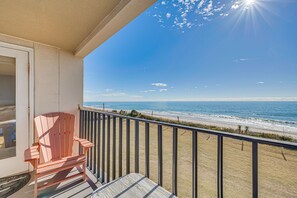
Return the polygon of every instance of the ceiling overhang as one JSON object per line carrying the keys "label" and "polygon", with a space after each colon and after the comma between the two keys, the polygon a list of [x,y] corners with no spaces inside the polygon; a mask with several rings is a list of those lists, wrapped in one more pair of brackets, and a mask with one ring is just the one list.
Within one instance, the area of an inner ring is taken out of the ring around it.
{"label": "ceiling overhang", "polygon": [[69,51],[82,58],[86,56],[123,27],[155,2],[157,0],[61,0],[25,0],[0,0],[0,33],[12,36],[57,47],[64,50]]}

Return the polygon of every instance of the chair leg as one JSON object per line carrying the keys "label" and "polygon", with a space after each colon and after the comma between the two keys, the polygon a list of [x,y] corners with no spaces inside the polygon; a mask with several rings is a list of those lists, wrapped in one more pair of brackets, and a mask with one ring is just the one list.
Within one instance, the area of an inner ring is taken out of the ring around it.
{"label": "chair leg", "polygon": [[36,169],[34,172],[34,198],[37,198],[38,188],[37,190],[38,185],[37,178]]}
{"label": "chair leg", "polygon": [[87,162],[83,163],[83,173],[84,171],[83,180],[86,181],[87,180],[86,169],[86,163]]}

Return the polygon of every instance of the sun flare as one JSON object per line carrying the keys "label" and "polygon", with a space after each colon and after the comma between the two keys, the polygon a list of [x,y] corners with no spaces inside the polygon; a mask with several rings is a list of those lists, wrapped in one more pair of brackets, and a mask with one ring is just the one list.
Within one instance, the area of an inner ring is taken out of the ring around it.
{"label": "sun flare", "polygon": [[246,7],[247,6],[251,6],[255,4],[256,2],[256,0],[245,0]]}

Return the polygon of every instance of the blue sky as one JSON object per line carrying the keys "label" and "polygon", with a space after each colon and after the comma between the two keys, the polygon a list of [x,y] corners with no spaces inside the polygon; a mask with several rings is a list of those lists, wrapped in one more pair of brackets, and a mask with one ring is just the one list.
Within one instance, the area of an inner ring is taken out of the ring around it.
{"label": "blue sky", "polygon": [[134,20],[85,58],[84,83],[84,101],[149,101],[172,100],[297,100],[297,0],[220,0],[167,0],[159,1]]}

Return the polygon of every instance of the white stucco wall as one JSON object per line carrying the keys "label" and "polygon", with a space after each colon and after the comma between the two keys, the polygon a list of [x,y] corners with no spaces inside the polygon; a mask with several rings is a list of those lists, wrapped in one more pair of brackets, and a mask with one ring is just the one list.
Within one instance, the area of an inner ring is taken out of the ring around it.
{"label": "white stucco wall", "polygon": [[[0,34],[0,41],[12,44],[33,48],[34,52],[35,73],[34,74],[35,86],[34,97],[35,103],[34,107],[35,111],[35,116],[45,113],[63,111],[75,114],[78,119],[78,105],[83,105],[83,60],[74,56],[72,53],[61,50],[57,48],[15,38]],[[76,133],[78,133],[79,121],[80,120],[76,119]]]}
{"label": "white stucco wall", "polygon": [[53,48],[45,46],[36,43],[34,47],[35,51],[35,115],[43,114],[43,113],[59,111],[74,113],[77,113],[79,103],[82,104],[83,98],[83,61],[77,58],[70,53]]}

